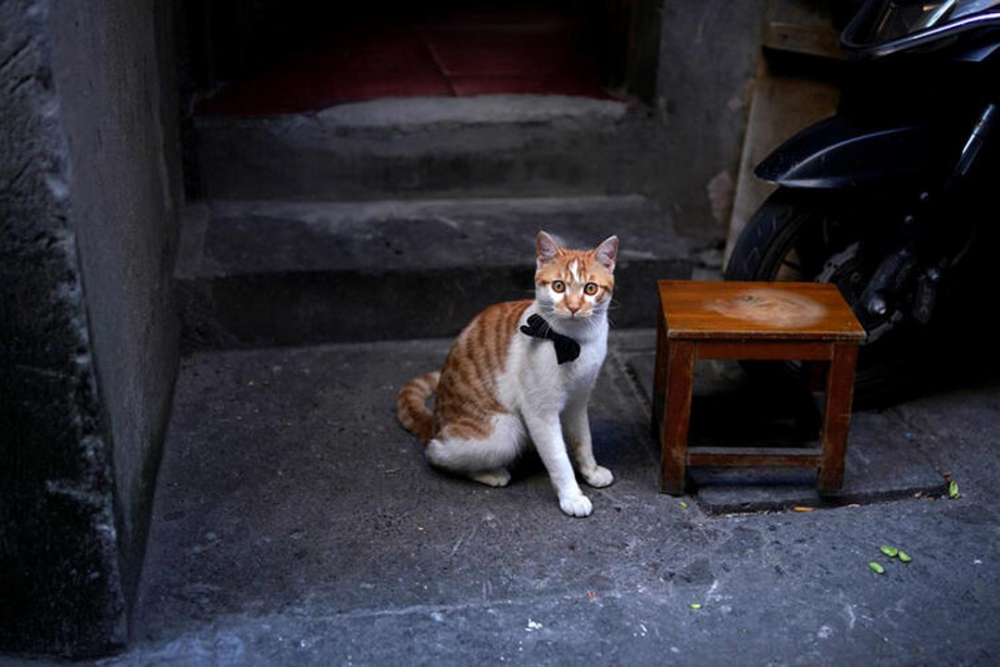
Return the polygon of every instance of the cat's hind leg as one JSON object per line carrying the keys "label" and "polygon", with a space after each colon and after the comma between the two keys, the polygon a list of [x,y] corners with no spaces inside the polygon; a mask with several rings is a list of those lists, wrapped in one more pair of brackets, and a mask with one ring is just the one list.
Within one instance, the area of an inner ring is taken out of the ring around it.
{"label": "cat's hind leg", "polygon": [[428,461],[432,466],[495,487],[507,486],[511,478],[508,468],[520,455],[524,449],[526,441],[526,432],[520,420],[512,415],[504,414],[493,416],[487,435],[466,432],[459,428],[445,428],[439,436],[429,442],[425,454]]}
{"label": "cat's hind leg", "polygon": [[507,468],[497,468],[497,469],[470,474],[470,478],[483,484],[494,487],[505,487],[510,481],[511,475]]}

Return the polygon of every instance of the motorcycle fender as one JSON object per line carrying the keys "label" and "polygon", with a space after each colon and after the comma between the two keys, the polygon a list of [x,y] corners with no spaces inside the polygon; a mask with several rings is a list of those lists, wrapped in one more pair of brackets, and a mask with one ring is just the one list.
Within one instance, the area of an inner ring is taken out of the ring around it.
{"label": "motorcycle fender", "polygon": [[794,136],[776,149],[756,167],[755,174],[759,177],[786,187],[828,189],[883,189],[894,186],[914,185],[934,177],[935,173],[950,166],[942,154],[945,149],[939,130],[928,123],[858,121],[839,116],[834,116],[811,126]]}

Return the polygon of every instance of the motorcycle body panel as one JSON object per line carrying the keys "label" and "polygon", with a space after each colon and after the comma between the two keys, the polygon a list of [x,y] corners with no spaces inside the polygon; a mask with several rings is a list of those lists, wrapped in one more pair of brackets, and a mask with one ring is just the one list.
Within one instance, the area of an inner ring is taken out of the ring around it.
{"label": "motorcycle body panel", "polygon": [[961,150],[961,137],[957,136],[954,119],[887,120],[857,119],[844,116],[835,116],[808,127],[771,152],[754,170],[758,177],[786,187],[799,188],[883,191],[920,188],[944,178]]}

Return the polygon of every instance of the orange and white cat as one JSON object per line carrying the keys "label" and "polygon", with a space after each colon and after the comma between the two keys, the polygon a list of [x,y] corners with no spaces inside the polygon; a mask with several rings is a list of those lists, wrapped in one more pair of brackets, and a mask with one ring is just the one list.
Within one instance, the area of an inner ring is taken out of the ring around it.
{"label": "orange and white cat", "polygon": [[[431,465],[495,487],[505,486],[510,480],[509,468],[532,442],[549,474],[563,512],[581,518],[592,514],[592,503],[579,487],[573,465],[587,485],[605,488],[615,480],[611,472],[594,461],[588,411],[589,398],[606,354],[608,330],[607,312],[612,297],[618,240],[614,235],[589,252],[564,249],[544,230],[536,239],[536,299],[496,304],[482,311],[462,330],[441,370],[413,379],[402,388],[398,397],[398,418],[405,428],[427,444],[425,455]],[[433,413],[426,407],[425,400],[435,393]]]}

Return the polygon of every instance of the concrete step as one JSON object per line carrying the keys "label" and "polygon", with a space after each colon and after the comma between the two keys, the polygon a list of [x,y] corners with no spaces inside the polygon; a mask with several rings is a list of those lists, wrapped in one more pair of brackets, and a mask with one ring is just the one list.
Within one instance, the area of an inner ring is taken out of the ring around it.
{"label": "concrete step", "polygon": [[554,234],[571,247],[592,247],[611,234],[619,235],[621,243],[613,324],[621,327],[653,326],[656,309],[654,284],[656,279],[690,277],[689,246],[674,233],[669,215],[650,199],[634,195],[563,198],[405,201],[361,203],[230,201],[190,207],[183,226],[178,276],[187,349],[263,346],[453,336],[480,310],[491,303],[533,297],[534,237],[540,228]]}
{"label": "concrete step", "polygon": [[203,193],[207,198],[254,199],[378,200],[415,197],[434,198],[642,193],[654,195],[665,169],[662,164],[667,153],[660,135],[664,129],[650,117],[617,101],[555,96],[492,95],[473,98],[425,98],[386,100],[340,105],[317,113],[256,118],[211,117],[196,120]]}

